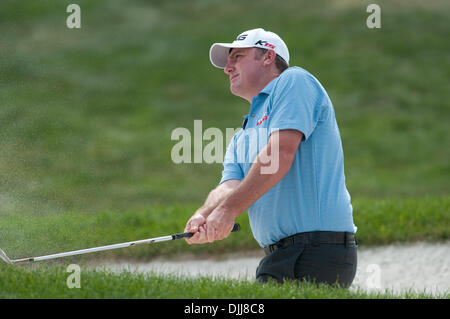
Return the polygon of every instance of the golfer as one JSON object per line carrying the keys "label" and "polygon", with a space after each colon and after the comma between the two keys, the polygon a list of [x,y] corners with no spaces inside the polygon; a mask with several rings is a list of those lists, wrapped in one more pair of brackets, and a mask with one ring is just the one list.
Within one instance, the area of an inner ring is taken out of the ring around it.
{"label": "golfer", "polygon": [[210,49],[210,59],[213,65],[224,70],[229,79],[231,93],[250,102],[249,114],[244,117],[242,129],[236,133],[227,148],[220,184],[209,193],[205,202],[187,222],[185,231],[195,233],[186,242],[199,244],[224,239],[229,235],[237,217],[247,209],[253,236],[266,253],[256,271],[256,279],[264,283],[271,277],[280,283],[286,280],[306,280],[349,287],[355,277],[357,264],[357,246],[354,234],[356,230],[353,220],[351,200],[345,184],[343,149],[333,106],[324,88],[313,75],[299,67],[289,67],[289,51],[283,40],[274,33],[260,28],[242,32],[232,43],[214,43]]}

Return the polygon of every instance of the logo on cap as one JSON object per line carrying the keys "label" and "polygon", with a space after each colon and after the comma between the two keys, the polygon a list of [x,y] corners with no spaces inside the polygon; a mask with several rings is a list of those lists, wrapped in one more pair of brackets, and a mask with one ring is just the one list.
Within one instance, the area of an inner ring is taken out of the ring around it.
{"label": "logo on cap", "polygon": [[266,41],[260,40],[256,42],[255,45],[259,45],[270,48],[271,49],[275,49],[275,45],[269,43]]}
{"label": "logo on cap", "polygon": [[243,35],[238,36],[235,41],[240,41],[245,40],[248,35],[247,34],[243,34]]}

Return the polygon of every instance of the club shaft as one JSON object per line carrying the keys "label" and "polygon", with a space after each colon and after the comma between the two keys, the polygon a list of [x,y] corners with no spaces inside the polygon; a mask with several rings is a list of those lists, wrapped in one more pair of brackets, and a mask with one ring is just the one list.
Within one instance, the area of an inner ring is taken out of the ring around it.
{"label": "club shaft", "polygon": [[90,253],[102,251],[123,248],[143,244],[148,244],[158,242],[173,240],[172,234],[168,236],[158,237],[154,238],[135,241],[110,245],[91,248],[72,251],[54,254],[36,257],[27,258],[12,260],[13,263],[28,262],[35,261],[39,261],[58,258],[71,256]]}
{"label": "club shaft", "polygon": [[[25,258],[13,260],[9,260],[6,255],[3,258],[7,259],[7,262],[14,263],[30,262],[47,260],[52,259],[65,257],[84,254],[115,249],[128,247],[136,245],[145,244],[149,244],[159,242],[174,240],[183,238],[192,237],[193,233],[186,232],[188,233],[182,233],[171,235],[141,240],[128,242],[109,245],[90,248],[60,253],[42,256]],[[240,230],[240,224],[235,224],[231,232],[236,232]]]}

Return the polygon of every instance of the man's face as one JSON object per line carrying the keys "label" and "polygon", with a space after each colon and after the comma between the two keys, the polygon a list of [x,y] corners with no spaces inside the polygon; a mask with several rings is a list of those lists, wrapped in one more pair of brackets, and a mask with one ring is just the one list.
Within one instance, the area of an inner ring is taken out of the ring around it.
{"label": "man's face", "polygon": [[261,74],[262,60],[264,59],[255,59],[255,48],[234,48],[229,54],[227,63],[223,71],[229,76],[230,84],[230,89],[233,94],[244,98],[248,100],[257,94],[259,86],[258,86]]}

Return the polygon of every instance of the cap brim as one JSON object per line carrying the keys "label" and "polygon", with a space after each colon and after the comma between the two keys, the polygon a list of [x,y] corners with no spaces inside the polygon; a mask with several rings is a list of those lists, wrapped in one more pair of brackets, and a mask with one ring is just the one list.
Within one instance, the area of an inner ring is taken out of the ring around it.
{"label": "cap brim", "polygon": [[224,69],[227,63],[228,57],[229,52],[230,48],[242,48],[249,47],[245,45],[241,46],[231,43],[215,43],[211,46],[210,51],[210,58],[211,62],[215,67],[219,68]]}

